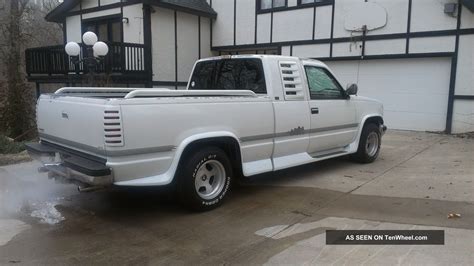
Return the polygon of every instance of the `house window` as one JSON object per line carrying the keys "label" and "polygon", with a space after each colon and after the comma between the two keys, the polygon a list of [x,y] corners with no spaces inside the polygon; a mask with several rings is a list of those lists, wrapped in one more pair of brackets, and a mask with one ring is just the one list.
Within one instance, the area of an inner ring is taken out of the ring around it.
{"label": "house window", "polygon": [[333,2],[333,0],[298,0],[298,5],[312,5],[325,4],[329,4]]}
{"label": "house window", "polygon": [[260,6],[259,4],[259,9],[262,11],[274,9],[278,8],[282,8],[287,6],[287,0],[259,0]]}
{"label": "house window", "polygon": [[120,17],[113,17],[115,18],[101,19],[100,18],[96,19],[88,20],[83,22],[83,33],[87,31],[91,31],[97,34],[99,40],[106,42],[122,42],[122,23]]}

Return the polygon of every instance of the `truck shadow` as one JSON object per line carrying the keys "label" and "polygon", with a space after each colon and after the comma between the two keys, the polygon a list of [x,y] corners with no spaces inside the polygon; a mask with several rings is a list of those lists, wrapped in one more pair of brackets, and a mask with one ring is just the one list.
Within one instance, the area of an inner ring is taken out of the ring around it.
{"label": "truck shadow", "polygon": [[347,157],[341,157],[307,164],[267,173],[257,175],[247,178],[246,177],[238,179],[238,184],[243,186],[250,185],[264,185],[271,186],[289,182],[296,182],[303,179],[312,178],[317,179],[324,175],[331,174],[337,170],[349,169],[357,164],[353,162]]}

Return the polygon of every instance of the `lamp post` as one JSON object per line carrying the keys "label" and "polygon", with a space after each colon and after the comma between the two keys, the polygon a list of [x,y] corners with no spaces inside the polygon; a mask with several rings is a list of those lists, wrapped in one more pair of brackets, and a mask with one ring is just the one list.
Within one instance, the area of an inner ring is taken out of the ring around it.
{"label": "lamp post", "polygon": [[81,48],[79,44],[75,42],[68,42],[65,47],[66,53],[71,57],[72,61],[78,70],[78,63],[85,63],[89,72],[90,76],[90,81],[92,84],[96,69],[100,62],[103,62],[104,58],[108,53],[109,49],[106,43],[99,41],[97,36],[95,33],[88,31],[82,37],[83,43],[86,48],[86,55],[84,55],[82,59],[79,57]]}

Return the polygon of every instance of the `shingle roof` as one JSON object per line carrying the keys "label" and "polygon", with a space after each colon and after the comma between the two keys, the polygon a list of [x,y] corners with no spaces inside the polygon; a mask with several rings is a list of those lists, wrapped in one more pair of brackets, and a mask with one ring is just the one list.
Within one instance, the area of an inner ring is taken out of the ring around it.
{"label": "shingle roof", "polygon": [[462,0],[462,4],[468,8],[471,12],[474,12],[474,0]]}
{"label": "shingle roof", "polygon": [[[127,2],[140,3],[140,2],[145,3],[152,5],[159,6],[202,16],[214,18],[218,15],[210,6],[206,0],[140,0],[130,0]],[[59,5],[45,16],[46,20],[52,22],[62,22],[65,18],[68,12],[72,9],[79,4],[80,0],[64,0],[64,2]],[[103,6],[104,9],[108,6]]]}
{"label": "shingle roof", "polygon": [[80,0],[64,0],[64,2],[60,4],[46,15],[45,19],[50,22],[61,22],[64,20],[66,13],[79,4]]}

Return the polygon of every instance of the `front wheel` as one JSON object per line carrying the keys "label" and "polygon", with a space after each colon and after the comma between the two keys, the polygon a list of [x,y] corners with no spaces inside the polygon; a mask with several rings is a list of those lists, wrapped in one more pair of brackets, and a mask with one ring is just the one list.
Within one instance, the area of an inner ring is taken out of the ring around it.
{"label": "front wheel", "polygon": [[230,187],[232,174],[232,169],[231,164],[226,154],[221,149],[214,147],[210,147],[198,151],[185,159],[181,173],[178,180],[178,195],[182,203],[193,210],[202,211],[210,210],[215,208],[221,204]]}
{"label": "front wheel", "polygon": [[371,163],[377,158],[380,151],[381,141],[381,134],[380,130],[378,126],[374,124],[367,124],[363,129],[360,139],[358,148],[357,152],[352,157],[355,161],[363,163]]}

